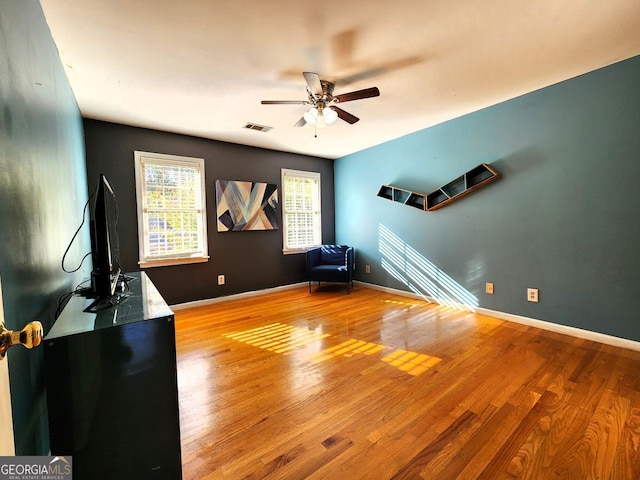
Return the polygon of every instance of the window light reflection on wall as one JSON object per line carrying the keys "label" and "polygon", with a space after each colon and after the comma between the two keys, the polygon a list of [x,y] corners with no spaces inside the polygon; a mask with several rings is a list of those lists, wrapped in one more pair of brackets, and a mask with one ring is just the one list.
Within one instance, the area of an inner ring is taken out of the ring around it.
{"label": "window light reflection on wall", "polygon": [[379,224],[379,251],[382,255],[381,264],[383,269],[414,292],[427,300],[443,305],[473,312],[479,305],[478,299],[450,276],[384,225]]}

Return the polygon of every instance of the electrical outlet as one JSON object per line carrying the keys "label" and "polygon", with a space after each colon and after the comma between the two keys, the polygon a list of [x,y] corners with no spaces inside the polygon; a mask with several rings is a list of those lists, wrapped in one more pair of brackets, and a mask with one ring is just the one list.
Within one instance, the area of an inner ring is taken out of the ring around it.
{"label": "electrical outlet", "polygon": [[365,273],[369,274],[370,272],[371,274],[371,269],[370,265],[365,265]]}
{"label": "electrical outlet", "polygon": [[494,294],[494,284],[490,282],[486,282],[485,287],[485,292],[488,294]]}
{"label": "electrical outlet", "polygon": [[538,296],[538,289],[531,288],[527,288],[527,299],[529,302],[533,302],[537,303],[539,301]]}
{"label": "electrical outlet", "polygon": [[218,285],[224,285],[225,283],[225,276],[223,275],[218,275]]}

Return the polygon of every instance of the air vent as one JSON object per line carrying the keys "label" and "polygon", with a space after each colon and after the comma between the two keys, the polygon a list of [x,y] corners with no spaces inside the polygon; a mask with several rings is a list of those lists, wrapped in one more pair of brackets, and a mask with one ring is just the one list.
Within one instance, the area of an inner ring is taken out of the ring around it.
{"label": "air vent", "polygon": [[261,125],[253,123],[247,123],[244,127],[244,128],[257,131],[266,132],[270,131],[273,127]]}

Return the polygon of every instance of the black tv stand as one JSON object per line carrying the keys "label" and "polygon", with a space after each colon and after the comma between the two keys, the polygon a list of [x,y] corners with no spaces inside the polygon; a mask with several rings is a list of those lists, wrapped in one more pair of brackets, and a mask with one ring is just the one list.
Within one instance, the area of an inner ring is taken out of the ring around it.
{"label": "black tv stand", "polygon": [[129,292],[118,292],[113,295],[109,297],[102,297],[95,300],[87,307],[85,308],[84,312],[91,313],[98,313],[107,309],[109,309],[124,302],[130,295]]}
{"label": "black tv stand", "polygon": [[145,273],[133,273],[126,300],[92,313],[85,310],[95,299],[75,295],[70,299],[44,340],[44,364],[49,420],[51,455],[72,456],[74,480],[135,480],[178,479],[182,477],[177,383],[174,315]]}
{"label": "black tv stand", "polygon": [[77,292],[78,294],[83,296],[86,298],[93,298],[94,300],[90,305],[86,307],[84,311],[88,313],[96,313],[120,304],[130,296],[129,289],[129,283],[136,280],[135,276],[120,274],[117,284],[116,290],[113,295],[107,296],[97,296],[91,288],[87,288]]}

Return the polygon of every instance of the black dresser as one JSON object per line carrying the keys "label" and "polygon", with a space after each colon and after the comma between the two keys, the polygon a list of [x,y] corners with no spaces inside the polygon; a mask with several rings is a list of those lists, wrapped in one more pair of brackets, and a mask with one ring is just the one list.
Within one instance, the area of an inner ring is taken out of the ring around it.
{"label": "black dresser", "polygon": [[182,478],[177,383],[174,314],[144,272],[126,274],[130,278],[127,295],[114,305],[101,305],[96,313],[84,312],[93,300],[78,296],[72,297],[44,340],[44,360],[50,433],[51,455],[72,456],[74,480],[120,479],[160,479],[173,480]]}

